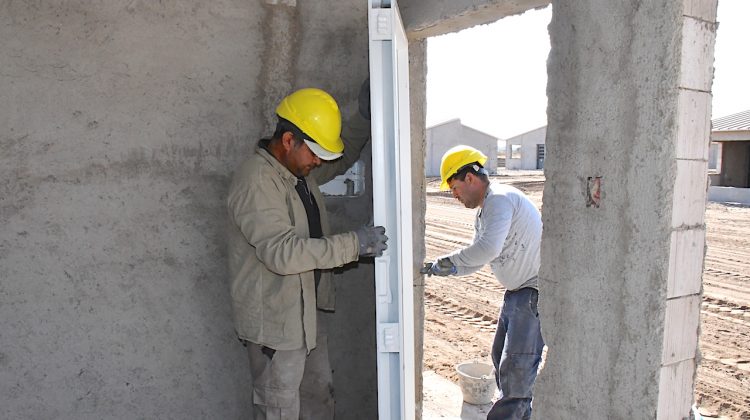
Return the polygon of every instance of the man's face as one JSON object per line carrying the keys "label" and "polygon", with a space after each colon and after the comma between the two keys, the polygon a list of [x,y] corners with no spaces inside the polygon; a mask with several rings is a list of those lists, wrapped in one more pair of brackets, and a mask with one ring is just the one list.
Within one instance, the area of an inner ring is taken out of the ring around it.
{"label": "man's face", "polygon": [[285,165],[296,177],[306,177],[315,168],[321,165],[322,161],[317,155],[315,155],[305,143],[301,141],[296,141],[292,138],[285,146],[286,156]]}
{"label": "man's face", "polygon": [[481,192],[478,186],[478,178],[474,177],[472,173],[468,173],[463,181],[456,179],[451,179],[448,183],[453,196],[467,208],[473,209],[481,204]]}

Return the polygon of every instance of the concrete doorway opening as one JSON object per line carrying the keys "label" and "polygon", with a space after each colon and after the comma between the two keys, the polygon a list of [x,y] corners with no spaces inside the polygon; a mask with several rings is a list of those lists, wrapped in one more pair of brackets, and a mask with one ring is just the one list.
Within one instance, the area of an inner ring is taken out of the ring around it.
{"label": "concrete doorway opening", "polygon": [[[537,384],[538,415],[577,416],[580,405],[569,401],[589,401],[586,412],[593,417],[611,417],[635,411],[629,397],[637,389],[649,396],[638,406],[659,418],[681,418],[689,412],[693,399],[693,376],[697,363],[697,335],[700,306],[700,276],[705,238],[705,183],[709,117],[716,1],[699,1],[688,3],[666,1],[645,5],[589,5],[557,4],[550,30],[556,39],[549,60],[550,125],[545,146],[545,171],[555,185],[545,196],[545,228],[543,274],[550,281],[545,302],[554,319],[542,323],[549,328],[545,339],[555,351]],[[603,206],[587,205],[587,180],[597,179],[605,194]],[[431,279],[425,279],[425,367],[429,361],[428,317]],[[581,340],[591,338],[589,353],[582,354]],[[456,234],[443,233],[442,242],[456,241]],[[465,318],[474,315],[453,310],[453,318]],[[456,224],[455,212],[440,222]],[[584,311],[576,307],[576,302],[589,302]],[[611,373],[601,376],[601,367]]]}
{"label": "concrete doorway opening", "polygon": [[[469,245],[474,233],[473,226],[476,210],[467,209],[447,192],[439,192],[439,167],[442,154],[456,144],[469,144],[485,152],[495,164],[486,165],[492,178],[519,187],[540,207],[544,179],[542,170],[536,170],[539,149],[535,144],[515,153],[528,153],[535,167],[526,171],[508,171],[504,167],[506,139],[546,125],[546,62],[549,51],[548,25],[551,18],[552,5],[517,15],[505,17],[492,23],[427,39],[427,122],[425,168],[426,184],[425,244],[426,262]],[[457,277],[429,277],[424,278],[423,417],[456,416],[467,419],[484,418],[493,404],[476,405],[464,403],[456,366],[462,362],[477,361],[492,364],[490,353],[504,290],[488,266],[469,276]]]}

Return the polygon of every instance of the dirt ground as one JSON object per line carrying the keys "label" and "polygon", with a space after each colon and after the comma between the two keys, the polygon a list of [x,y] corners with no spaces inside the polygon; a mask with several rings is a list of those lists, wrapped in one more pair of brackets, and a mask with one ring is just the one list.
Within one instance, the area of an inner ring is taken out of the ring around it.
{"label": "dirt ground", "polygon": [[[702,415],[714,417],[722,416],[732,419],[750,419],[750,207],[708,203],[706,216],[707,236],[707,250],[703,278],[704,291],[701,315],[701,330],[700,347],[702,358],[696,381],[695,400]],[[494,334],[496,320],[504,291],[486,266],[482,271],[460,279],[452,278],[431,277],[425,281],[425,313],[424,370],[432,370],[454,382],[458,380],[454,366],[461,361],[478,359],[490,362],[489,352]],[[427,261],[471,242],[473,234],[474,211],[465,208],[446,193],[438,192],[438,179],[428,181],[427,194],[426,235]],[[514,185],[527,194],[541,208],[544,177],[540,172],[530,172],[498,177],[500,181]]]}

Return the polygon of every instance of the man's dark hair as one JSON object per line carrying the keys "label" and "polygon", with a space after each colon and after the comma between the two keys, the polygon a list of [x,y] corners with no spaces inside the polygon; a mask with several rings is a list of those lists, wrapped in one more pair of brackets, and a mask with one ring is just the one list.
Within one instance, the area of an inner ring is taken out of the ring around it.
{"label": "man's dark hair", "polygon": [[477,162],[473,162],[462,167],[456,172],[456,174],[448,178],[447,183],[453,180],[457,180],[463,182],[467,174],[471,173],[482,180],[485,184],[489,182],[489,178],[487,170],[483,166]]}
{"label": "man's dark hair", "polygon": [[295,147],[299,146],[303,141],[305,137],[300,129],[296,125],[289,121],[283,118],[279,117],[274,133],[271,140],[280,140],[285,132],[290,132],[293,134],[295,141]]}

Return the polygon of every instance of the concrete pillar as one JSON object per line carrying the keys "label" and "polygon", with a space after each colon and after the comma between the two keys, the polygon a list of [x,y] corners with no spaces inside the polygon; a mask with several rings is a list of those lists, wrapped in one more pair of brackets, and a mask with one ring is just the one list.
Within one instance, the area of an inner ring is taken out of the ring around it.
{"label": "concrete pillar", "polygon": [[417,271],[422,265],[426,252],[424,240],[425,235],[426,187],[424,172],[424,160],[426,145],[425,135],[426,113],[426,52],[427,46],[425,40],[414,40],[409,43],[409,59],[410,67],[409,71],[411,118],[412,194],[412,206],[414,277],[414,316],[415,340],[414,344],[415,358],[416,418],[420,420],[422,412],[422,398],[423,382],[422,378],[424,335],[424,287],[425,277]]}
{"label": "concrete pillar", "polygon": [[552,48],[548,64],[548,133],[544,203],[540,309],[545,338],[549,348],[546,365],[536,384],[535,418],[643,418],[678,419],[689,416],[696,367],[702,267],[705,239],[704,219],[716,0],[635,2],[606,1],[554,2],[550,31]]}

